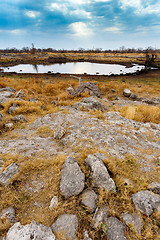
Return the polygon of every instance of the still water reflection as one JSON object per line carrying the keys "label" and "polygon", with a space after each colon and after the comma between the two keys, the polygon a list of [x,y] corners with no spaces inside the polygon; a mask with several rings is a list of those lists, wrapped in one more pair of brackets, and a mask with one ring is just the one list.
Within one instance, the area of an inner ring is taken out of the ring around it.
{"label": "still water reflection", "polygon": [[94,75],[97,74],[103,75],[103,74],[107,75],[116,74],[120,74],[133,73],[144,68],[144,66],[134,65],[132,67],[128,68],[125,66],[118,64],[104,64],[85,62],[70,62],[68,63],[57,64],[47,65],[40,65],[22,64],[10,67],[7,67],[3,68],[5,73],[6,72],[10,72],[25,73],[49,73],[47,72],[55,73],[60,72],[58,73],[75,74],[83,74],[85,73]]}

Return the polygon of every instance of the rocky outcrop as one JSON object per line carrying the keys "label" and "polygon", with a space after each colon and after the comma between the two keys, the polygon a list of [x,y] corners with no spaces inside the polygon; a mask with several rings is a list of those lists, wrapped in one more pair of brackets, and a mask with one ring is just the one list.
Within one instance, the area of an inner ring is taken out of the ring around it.
{"label": "rocky outcrop", "polygon": [[94,185],[101,188],[104,188],[105,190],[114,191],[116,187],[114,182],[112,178],[110,177],[107,169],[102,161],[102,160],[107,158],[106,157],[104,154],[93,154],[95,155],[90,155],[86,158],[85,163],[90,167],[91,171],[91,175],[93,182]]}
{"label": "rocky outcrop", "polygon": [[13,163],[9,165],[4,171],[0,173],[0,184],[3,186],[7,186],[11,183],[11,179],[18,173],[19,167],[17,163]]}
{"label": "rocky outcrop", "polygon": [[14,122],[27,122],[26,117],[25,119],[24,115],[20,114],[22,115],[17,115],[11,120]]}
{"label": "rocky outcrop", "polygon": [[59,234],[61,234],[61,236],[64,236],[66,240],[76,240],[76,233],[78,226],[78,220],[76,215],[66,214],[62,214],[64,215],[59,216],[55,223],[51,226],[52,229],[54,233]]}
{"label": "rocky outcrop", "polygon": [[131,200],[132,199],[136,209],[143,213],[144,214],[148,216],[149,216],[153,213],[154,209],[156,209],[160,203],[160,196],[158,194],[154,194],[153,192],[146,190],[145,191],[141,191],[136,193],[131,196]]}
{"label": "rocky outcrop", "polygon": [[73,109],[74,108],[78,110],[99,110],[103,111],[104,110],[104,106],[103,105],[100,101],[100,99],[94,97],[90,97],[88,98],[84,98],[80,101],[82,102],[78,102],[73,105]]}
{"label": "rocky outcrop", "polygon": [[67,157],[62,167],[61,175],[60,188],[61,194],[66,198],[73,196],[75,196],[82,192],[84,188],[85,175],[82,172],[78,164],[76,159],[72,157]]}
{"label": "rocky outcrop", "polygon": [[6,237],[6,240],[32,240],[30,239],[37,240],[35,239],[44,240],[55,240],[55,236],[54,235],[52,232],[51,228],[35,222],[36,221],[32,221],[31,223],[24,226],[25,225],[22,225],[18,222],[13,225],[9,230]]}

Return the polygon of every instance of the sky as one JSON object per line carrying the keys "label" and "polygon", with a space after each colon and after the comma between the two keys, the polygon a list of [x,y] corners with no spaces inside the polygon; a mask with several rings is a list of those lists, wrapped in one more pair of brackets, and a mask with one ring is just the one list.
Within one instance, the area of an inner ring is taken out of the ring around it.
{"label": "sky", "polygon": [[36,48],[70,49],[80,49],[78,48],[91,49],[102,48],[103,50],[108,49],[118,49],[123,46],[126,48],[146,48],[151,46],[153,48],[160,48],[160,0],[0,0],[0,49],[9,48],[13,48],[14,47],[20,49],[24,47],[31,47],[33,43]]}

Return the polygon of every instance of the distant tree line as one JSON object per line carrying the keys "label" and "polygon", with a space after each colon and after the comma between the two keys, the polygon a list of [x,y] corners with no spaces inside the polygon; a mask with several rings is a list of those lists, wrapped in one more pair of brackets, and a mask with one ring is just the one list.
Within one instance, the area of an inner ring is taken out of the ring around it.
{"label": "distant tree line", "polygon": [[0,49],[0,53],[29,53],[33,54],[38,53],[45,53],[49,52],[56,53],[69,53],[67,52],[80,53],[117,53],[153,53],[153,55],[156,51],[156,53],[160,53],[160,49],[156,49],[156,48],[149,47],[145,49],[141,48],[126,48],[123,46],[118,49],[114,50],[109,49],[107,50],[102,50],[102,48],[88,49],[80,48],[76,50],[71,50],[59,49],[59,50],[52,48],[35,48],[34,44],[33,43],[31,48],[27,47],[23,47],[22,49],[12,48]]}

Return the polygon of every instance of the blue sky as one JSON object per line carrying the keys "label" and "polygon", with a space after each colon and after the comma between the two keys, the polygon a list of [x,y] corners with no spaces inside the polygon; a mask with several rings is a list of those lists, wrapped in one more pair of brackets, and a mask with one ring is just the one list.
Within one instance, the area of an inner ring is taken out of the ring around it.
{"label": "blue sky", "polygon": [[33,42],[36,48],[46,48],[51,47],[57,49],[79,49],[77,48],[94,49],[98,48],[107,49],[118,49],[122,46],[128,47],[143,48],[151,46],[154,48],[160,48],[160,0],[63,0],[1,0],[0,7],[0,49],[16,47],[17,48],[30,47]]}

